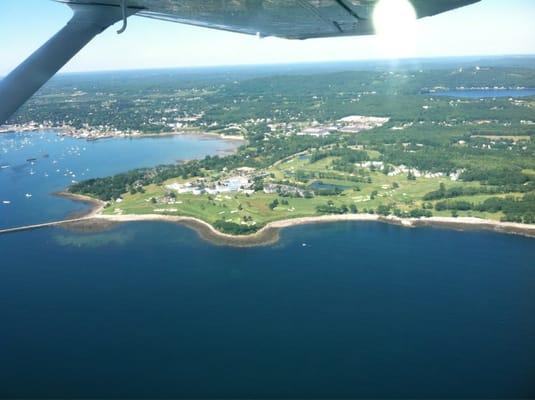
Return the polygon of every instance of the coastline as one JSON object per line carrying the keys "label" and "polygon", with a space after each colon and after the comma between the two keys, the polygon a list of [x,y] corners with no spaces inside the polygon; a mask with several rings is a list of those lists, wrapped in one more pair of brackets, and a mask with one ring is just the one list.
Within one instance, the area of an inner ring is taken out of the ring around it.
{"label": "coastline", "polygon": [[216,244],[228,245],[238,247],[244,247],[268,245],[278,242],[279,236],[279,231],[285,228],[302,225],[322,223],[351,222],[378,222],[391,224],[409,228],[415,228],[429,226],[460,230],[487,230],[501,233],[521,235],[526,237],[535,238],[535,225],[529,225],[480,219],[471,217],[460,218],[446,217],[434,217],[418,219],[404,219],[396,217],[386,217],[370,214],[355,214],[315,216],[275,221],[269,223],[253,234],[240,236],[223,233],[215,229],[211,224],[196,218],[184,216],[173,216],[156,214],[106,215],[97,212],[92,218],[99,220],[115,223],[150,221],[156,221],[178,223],[185,225],[195,230],[204,239]]}
{"label": "coastline", "polygon": [[[186,131],[182,132],[176,132],[164,133],[162,134],[174,135],[180,135],[197,137],[209,139],[214,139],[214,138],[232,141],[246,142],[248,140],[244,136],[236,135],[226,135],[219,133],[199,131]],[[160,136],[161,134],[156,134],[153,136]],[[146,136],[143,133],[142,136]]]}
{"label": "coastline", "polygon": [[80,232],[93,232],[106,230],[117,224],[132,222],[155,221],[181,224],[194,230],[203,239],[213,244],[234,247],[247,247],[264,246],[275,244],[279,239],[279,234],[282,229],[302,225],[325,223],[352,222],[376,222],[390,224],[408,228],[431,227],[450,229],[463,231],[472,230],[485,230],[499,233],[519,235],[530,238],[535,238],[535,224],[524,224],[509,222],[502,222],[471,217],[450,217],[410,218],[405,219],[392,216],[385,217],[374,214],[357,214],[327,215],[304,217],[274,221],[267,224],[255,233],[247,235],[233,235],[221,232],[216,229],[208,222],[190,216],[175,216],[159,214],[146,214],[106,215],[102,213],[106,203],[91,197],[67,192],[58,192],[53,195],[76,201],[80,201],[90,205],[89,209],[81,214],[59,221],[54,221],[33,226],[9,228],[5,233],[51,226],[60,226]]}
{"label": "coastline", "polygon": [[96,216],[101,213],[104,208],[106,203],[100,200],[91,197],[78,194],[71,193],[66,191],[60,191],[52,194],[55,196],[79,202],[81,202],[90,206],[89,209],[75,215],[71,215],[69,219],[80,218],[91,218]]}
{"label": "coastline", "polygon": [[[236,246],[253,246],[273,244],[278,240],[280,230],[289,227],[308,224],[341,222],[346,221],[367,221],[387,223],[412,228],[428,226],[459,230],[486,230],[535,238],[535,224],[525,224],[509,222],[503,222],[472,217],[457,217],[402,218],[372,214],[323,215],[288,219],[269,222],[255,233],[247,235],[234,235],[221,232],[216,229],[209,223],[197,218],[184,216],[174,216],[162,214],[152,214],[106,215],[102,213],[106,203],[92,197],[71,193],[67,191],[61,191],[53,194],[74,201],[79,201],[89,205],[89,209],[68,216],[63,220],[50,223],[86,230],[101,230],[118,223],[141,221],[159,221],[183,224],[195,230],[203,238],[214,243]],[[134,138],[175,136],[189,136],[207,140],[216,138],[241,143],[248,142],[244,137],[217,133],[192,130],[193,131],[168,132],[156,134],[144,134],[137,132],[129,135],[123,134],[116,134],[106,137]],[[58,135],[67,135],[72,136],[72,131],[67,133],[64,127],[55,128],[51,127],[37,128],[31,130],[52,129],[58,129]],[[105,137],[99,137],[95,139],[84,138],[88,140],[97,140]]]}
{"label": "coastline", "polygon": [[[188,136],[207,140],[214,139],[218,139],[225,140],[233,142],[247,142],[246,138],[242,136],[232,135],[225,135],[217,133],[191,130],[191,131],[168,132],[156,133],[137,133],[129,134],[113,135],[105,137],[107,138],[111,138],[115,137],[128,139],[129,138],[135,139],[140,138],[153,138],[175,136]],[[101,138],[90,139],[93,140],[98,140]]]}
{"label": "coastline", "polygon": [[0,125],[0,134],[6,133],[27,132],[36,132],[46,130],[52,130],[57,131],[58,136],[65,136],[88,141],[94,141],[115,138],[129,139],[166,137],[173,136],[190,136],[205,139],[218,139],[244,143],[248,141],[244,136],[236,135],[226,135],[214,132],[206,132],[193,128],[185,129],[180,131],[176,131],[156,133],[144,133],[140,131],[135,131],[127,133],[120,131],[107,131],[103,132],[90,129],[79,129],[69,126],[55,126],[25,124],[21,125]]}

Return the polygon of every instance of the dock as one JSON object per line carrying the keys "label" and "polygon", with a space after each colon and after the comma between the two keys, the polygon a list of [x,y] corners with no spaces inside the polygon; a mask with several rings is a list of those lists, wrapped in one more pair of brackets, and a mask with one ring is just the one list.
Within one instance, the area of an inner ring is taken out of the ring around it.
{"label": "dock", "polygon": [[48,222],[37,224],[14,227],[10,228],[0,229],[0,235],[4,234],[13,233],[31,230],[44,228],[49,227],[58,226],[70,223],[85,221],[92,218],[91,216],[86,216],[84,217]]}

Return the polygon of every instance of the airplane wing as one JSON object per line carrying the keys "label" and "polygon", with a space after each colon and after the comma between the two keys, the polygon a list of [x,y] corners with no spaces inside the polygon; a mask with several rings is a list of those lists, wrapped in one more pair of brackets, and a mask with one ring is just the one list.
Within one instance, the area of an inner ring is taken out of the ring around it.
{"label": "airplane wing", "polygon": [[[217,29],[261,36],[272,36],[290,39],[299,39],[374,34],[372,18],[373,10],[379,0],[97,0],[56,0],[67,4],[73,9],[73,16],[67,25],[0,82],[0,125],[4,122],[81,49],[98,34],[117,22],[123,20],[123,27],[119,32],[125,31],[128,16],[136,14],[140,16]],[[481,0],[411,0],[418,18],[430,16],[480,1]]]}
{"label": "airplane wing", "polygon": [[[137,15],[152,18],[211,28],[261,36],[262,37],[271,36],[289,39],[303,39],[325,37],[374,34],[372,19],[373,8],[379,0],[128,0],[128,6],[139,8]],[[419,18],[430,16],[480,1],[481,0],[411,0]],[[70,4],[92,4],[93,0],[59,0]],[[98,3],[117,5],[121,0],[102,0]]]}

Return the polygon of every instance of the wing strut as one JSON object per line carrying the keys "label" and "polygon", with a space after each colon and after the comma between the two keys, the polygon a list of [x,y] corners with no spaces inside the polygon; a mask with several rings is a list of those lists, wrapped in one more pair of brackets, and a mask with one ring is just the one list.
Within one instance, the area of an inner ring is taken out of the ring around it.
{"label": "wing strut", "polygon": [[[38,90],[78,52],[97,35],[113,24],[123,19],[123,14],[121,8],[116,6],[96,5],[71,5],[73,16],[66,26],[62,29],[0,82],[0,125],[4,123]],[[135,13],[139,9],[127,8],[127,17]]]}

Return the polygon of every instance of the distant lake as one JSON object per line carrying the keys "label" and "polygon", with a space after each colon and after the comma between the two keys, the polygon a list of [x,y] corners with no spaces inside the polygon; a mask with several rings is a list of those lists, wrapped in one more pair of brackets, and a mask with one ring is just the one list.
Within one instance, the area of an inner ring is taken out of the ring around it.
{"label": "distant lake", "polygon": [[491,98],[510,97],[515,98],[524,97],[535,96],[535,89],[531,89],[497,90],[492,89],[486,90],[475,90],[468,89],[464,90],[453,90],[431,93],[429,94],[433,95],[445,97],[466,98],[472,99],[485,98]]}
{"label": "distant lake", "polygon": [[79,181],[90,178],[107,176],[141,167],[148,167],[203,157],[207,155],[223,154],[230,151],[236,147],[236,143],[217,138],[194,136],[189,135],[136,138],[131,139],[117,138],[88,141],[66,137],[59,137],[55,131],[41,131],[36,132],[0,134],[0,228],[28,224],[33,224],[63,218],[71,213],[83,210],[88,207],[82,203],[52,196],[51,193],[63,190],[74,181]]}

